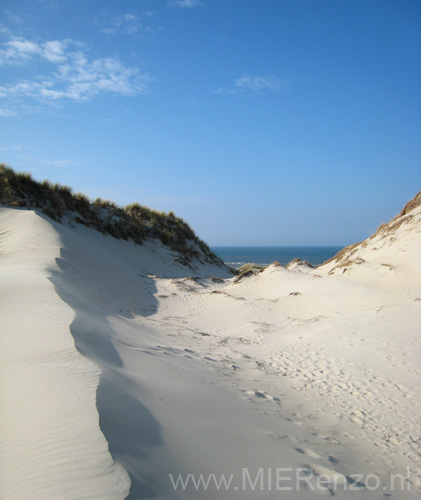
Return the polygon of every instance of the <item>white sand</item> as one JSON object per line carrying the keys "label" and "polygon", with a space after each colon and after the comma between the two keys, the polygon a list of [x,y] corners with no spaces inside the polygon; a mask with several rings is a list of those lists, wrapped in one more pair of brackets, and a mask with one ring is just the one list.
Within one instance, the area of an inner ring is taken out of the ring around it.
{"label": "white sand", "polygon": [[[403,223],[351,250],[341,262],[332,262],[314,270],[305,266],[273,267],[235,283],[224,269],[204,264],[192,271],[175,264],[171,252],[152,242],[140,247],[102,235],[86,227],[69,228],[29,211],[0,209],[1,334],[0,497],[6,499],[108,499],[127,498],[190,499],[305,499],[335,496],[348,499],[419,498],[421,478],[420,388],[421,380],[420,328],[421,324],[421,208],[407,214]],[[211,478],[209,487],[174,489],[170,476],[188,475],[232,479],[228,488],[217,488]],[[402,474],[403,482],[391,480],[391,474]],[[355,492],[355,476],[364,487]]]}
{"label": "white sand", "polygon": [[2,322],[0,357],[1,374],[0,447],[0,497],[6,499],[52,499],[87,498],[110,499],[124,498],[129,489],[130,481],[124,468],[114,463],[108,451],[107,443],[99,427],[95,398],[100,372],[97,366],[76,351],[69,329],[74,316],[73,310],[58,297],[48,277],[55,265],[54,258],[59,255],[60,239],[52,226],[32,212],[22,211],[2,210],[1,229],[1,292],[0,313]]}

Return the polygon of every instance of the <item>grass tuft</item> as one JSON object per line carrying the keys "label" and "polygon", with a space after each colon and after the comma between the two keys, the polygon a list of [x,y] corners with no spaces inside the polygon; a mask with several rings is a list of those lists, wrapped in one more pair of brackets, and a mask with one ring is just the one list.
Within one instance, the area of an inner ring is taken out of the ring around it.
{"label": "grass tuft", "polygon": [[250,271],[258,271],[264,269],[266,266],[261,265],[257,265],[253,263],[246,263],[238,268],[239,273],[241,274],[246,273]]}

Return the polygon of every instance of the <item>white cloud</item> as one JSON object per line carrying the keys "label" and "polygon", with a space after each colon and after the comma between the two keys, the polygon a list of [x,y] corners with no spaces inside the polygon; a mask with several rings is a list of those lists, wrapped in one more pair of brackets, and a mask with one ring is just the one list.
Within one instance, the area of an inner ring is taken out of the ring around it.
{"label": "white cloud", "polygon": [[65,40],[63,41],[53,41],[45,42],[42,46],[42,56],[52,63],[60,63],[65,61],[67,57],[65,53],[66,48],[70,42]]}
{"label": "white cloud", "polygon": [[16,115],[16,112],[13,110],[9,108],[1,108],[0,106],[0,117],[8,117]]}
{"label": "white cloud", "polygon": [[284,79],[280,79],[276,77],[272,76],[261,76],[249,74],[244,74],[235,81],[235,86],[240,89],[249,90],[256,92],[261,92],[265,90],[280,90],[285,89],[288,85],[288,80]]}
{"label": "white cloud", "polygon": [[240,76],[234,83],[234,88],[225,89],[221,88],[217,89],[214,93],[229,95],[248,91],[256,93],[262,93],[268,91],[284,91],[288,90],[290,83],[290,79],[288,78],[281,79],[272,75],[264,76],[260,76],[247,73]]}
{"label": "white cloud", "polygon": [[65,61],[67,57],[66,50],[71,43],[78,45],[77,43],[66,40],[59,41],[57,40],[40,43],[27,40],[22,37],[12,37],[12,39],[2,45],[4,48],[0,49],[0,64],[6,65],[9,64],[23,64],[37,56],[52,63],[60,63]]}
{"label": "white cloud", "polygon": [[4,46],[5,48],[0,50],[0,64],[17,64],[26,62],[34,56],[41,53],[41,49],[38,44],[21,38],[16,38],[5,43]]}
{"label": "white cloud", "polygon": [[137,33],[142,29],[142,25],[140,21],[140,17],[134,14],[125,14],[122,16],[123,24],[123,32],[127,34],[133,34]]}
{"label": "white cloud", "polygon": [[[34,82],[22,81],[13,85],[0,86],[0,97],[15,96],[21,95],[26,96],[34,96],[39,88],[40,88],[41,84]],[[43,83],[47,86],[47,81]]]}
{"label": "white cloud", "polygon": [[5,48],[0,51],[0,61],[4,64],[23,64],[30,61],[43,61],[51,64],[51,72],[45,76],[39,76],[31,80],[22,80],[6,85],[0,86],[0,97],[14,98],[23,96],[56,102],[62,100],[83,101],[104,93],[111,93],[125,95],[144,94],[148,92],[148,84],[153,80],[150,76],[143,74],[135,67],[128,67],[118,59],[110,57],[91,59],[80,43],[68,40],[37,43],[20,38],[11,40],[3,44]]}
{"label": "white cloud", "polygon": [[127,13],[109,18],[106,23],[106,27],[101,30],[104,34],[114,35],[120,33],[130,35],[134,35],[144,31],[152,31],[151,27],[143,26],[141,17],[135,14],[131,13]]}
{"label": "white cloud", "polygon": [[196,7],[202,5],[204,5],[204,2],[200,0],[172,0],[168,2],[169,7],[170,6],[185,8],[189,8]]}

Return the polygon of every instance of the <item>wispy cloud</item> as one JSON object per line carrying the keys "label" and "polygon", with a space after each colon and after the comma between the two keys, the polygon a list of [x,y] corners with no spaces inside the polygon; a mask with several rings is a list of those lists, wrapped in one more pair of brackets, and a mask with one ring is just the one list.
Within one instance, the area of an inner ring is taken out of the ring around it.
{"label": "wispy cloud", "polygon": [[25,164],[36,165],[42,165],[60,168],[80,167],[82,165],[79,161],[72,159],[42,159],[27,153],[27,152],[32,151],[38,149],[32,146],[19,144],[15,144],[13,145],[0,145],[0,152],[7,152],[12,154],[21,161]]}
{"label": "wispy cloud", "polygon": [[249,74],[245,74],[238,78],[235,83],[236,88],[244,90],[250,90],[254,92],[261,92],[267,90],[283,90],[289,85],[289,81],[285,79],[280,79],[274,76],[261,76]]}
{"label": "wispy cloud", "polygon": [[97,21],[105,26],[105,27],[101,29],[102,32],[109,35],[123,34],[128,35],[135,35],[141,33],[148,32],[152,32],[153,30],[150,26],[146,26],[142,21],[142,18],[136,14],[132,13],[125,13],[125,14],[113,16],[105,21],[101,20]]}
{"label": "wispy cloud", "polygon": [[290,83],[290,78],[280,78],[272,75],[260,76],[247,73],[240,76],[234,83],[234,87],[226,89],[222,88],[217,89],[214,93],[225,94],[235,94],[241,92],[247,92],[261,93],[269,91],[288,91]]}
{"label": "wispy cloud", "polygon": [[66,49],[70,42],[67,40],[62,41],[49,41],[42,44],[42,57],[43,57],[52,63],[61,63],[67,60]]}
{"label": "wispy cloud", "polygon": [[75,167],[80,166],[80,163],[74,160],[69,159],[65,159],[61,160],[35,160],[42,164],[50,166],[61,167],[65,168],[66,167]]}
{"label": "wispy cloud", "polygon": [[170,0],[168,3],[169,6],[185,8],[189,8],[196,7],[202,5],[204,5],[204,2],[200,0]]}
{"label": "wispy cloud", "polygon": [[[44,159],[34,156],[27,154],[25,154],[20,157],[25,163],[30,162],[31,165],[42,165],[61,168],[80,167],[82,164],[78,161],[73,159]],[[9,150],[12,149],[18,150],[19,149],[27,150],[30,149],[36,149],[32,147],[23,146],[19,147],[20,146],[13,146],[12,148],[8,148]]]}
{"label": "wispy cloud", "polygon": [[0,107],[0,116],[4,117],[8,117],[16,115],[16,111],[12,109],[5,107]]}
{"label": "wispy cloud", "polygon": [[26,62],[36,55],[40,55],[42,52],[41,46],[39,44],[26,40],[22,38],[17,38],[4,43],[4,48],[0,50],[0,64],[20,64]]}
{"label": "wispy cloud", "polygon": [[12,39],[5,43],[0,51],[0,65],[23,65],[29,63],[43,63],[43,69],[46,62],[50,64],[50,72],[45,75],[38,76],[30,80],[24,79],[6,85],[0,86],[0,97],[11,99],[21,97],[35,98],[46,101],[55,102],[68,100],[73,101],[84,101],[104,93],[111,93],[125,95],[143,94],[148,93],[149,83],[153,80],[149,75],[141,73],[137,67],[130,67],[114,57],[109,57],[93,59],[89,57],[89,53],[80,42],[66,39],[42,42],[34,42],[21,37]]}
{"label": "wispy cloud", "polygon": [[31,150],[36,149],[34,148],[35,147],[18,144],[19,145],[4,146],[0,146],[0,150],[3,151],[14,151]]}

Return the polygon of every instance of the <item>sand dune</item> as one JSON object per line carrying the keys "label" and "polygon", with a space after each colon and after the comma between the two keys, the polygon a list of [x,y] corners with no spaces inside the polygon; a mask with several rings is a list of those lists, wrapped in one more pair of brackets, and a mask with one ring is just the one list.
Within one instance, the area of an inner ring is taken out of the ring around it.
{"label": "sand dune", "polygon": [[[260,272],[236,281],[225,267],[198,263],[194,270],[175,262],[173,253],[155,241],[140,246],[105,236],[87,227],[58,224],[33,211],[0,209],[1,254],[2,382],[0,465],[1,499],[108,499],[175,498],[308,499],[333,496],[346,499],[419,498],[421,479],[420,385],[421,377],[420,327],[421,323],[421,207],[414,206],[365,242],[343,251],[337,258],[316,269],[300,265],[285,267],[273,265]],[[195,484],[201,473],[206,484]],[[223,474],[228,483],[217,484]]]}
{"label": "sand dune", "polygon": [[96,365],[77,352],[69,328],[74,316],[72,309],[57,296],[49,276],[55,266],[55,259],[59,254],[60,242],[54,227],[33,212],[25,211],[2,210],[1,275],[1,312],[2,324],[1,347],[1,407],[0,484],[1,498],[21,499],[74,498],[123,498],[129,492],[130,480],[124,468],[114,462],[108,450],[107,443],[98,425],[98,414],[95,401],[100,372]]}

